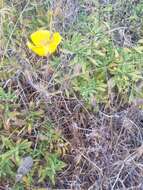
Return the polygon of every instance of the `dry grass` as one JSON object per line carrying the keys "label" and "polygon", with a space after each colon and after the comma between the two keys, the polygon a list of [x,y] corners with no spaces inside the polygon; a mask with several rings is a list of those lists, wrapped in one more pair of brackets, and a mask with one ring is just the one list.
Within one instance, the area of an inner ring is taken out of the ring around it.
{"label": "dry grass", "polygon": [[[138,108],[133,106],[131,108],[122,111],[118,113],[107,115],[102,112],[96,115],[88,112],[84,110],[80,103],[76,100],[64,100],[60,98],[55,100],[55,104],[54,104],[48,108],[48,113],[52,113],[50,115],[51,119],[56,122],[56,125],[60,127],[65,137],[70,143],[71,153],[64,157],[68,162],[68,167],[66,171],[62,174],[60,174],[57,183],[57,189],[106,189],[104,190],[113,189],[142,189],[142,174],[143,170],[142,165],[143,164],[142,155],[143,151],[142,146],[142,137],[143,133],[142,128],[142,121],[143,113]],[[53,114],[53,108],[55,111],[55,105],[58,105],[56,112],[58,114]]]}

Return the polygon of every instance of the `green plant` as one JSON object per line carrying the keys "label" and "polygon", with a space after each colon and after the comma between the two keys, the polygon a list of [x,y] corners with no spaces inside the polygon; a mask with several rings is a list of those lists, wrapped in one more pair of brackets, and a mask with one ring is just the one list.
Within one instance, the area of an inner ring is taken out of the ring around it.
{"label": "green plant", "polygon": [[22,156],[24,156],[25,152],[26,151],[30,150],[31,143],[26,140],[20,141],[22,142],[18,141],[16,143],[12,140],[6,137],[2,136],[1,137],[1,141],[2,147],[1,147],[0,164],[0,178],[3,179],[5,177],[10,177],[14,178],[15,176],[15,166],[17,166]]}
{"label": "green plant", "polygon": [[[113,4],[110,0],[106,5],[107,6],[101,5],[100,6],[100,10],[99,14],[101,18],[101,20],[104,19],[109,25],[112,31],[113,28],[112,36],[116,44],[121,45],[123,45],[127,38],[127,41],[131,41],[128,43],[136,43],[143,35],[142,31],[143,25],[143,16],[142,18],[143,12],[143,5],[142,1],[119,0],[115,0]],[[123,32],[123,33],[121,32],[122,30]],[[124,38],[125,36],[125,40]]]}
{"label": "green plant", "polygon": [[[44,114],[44,108],[37,107],[33,102],[29,103],[29,110],[23,110],[22,114],[18,111],[20,107],[16,103],[16,107],[15,105],[17,97],[10,91],[6,91],[2,88],[0,89],[1,111],[1,121],[0,121],[2,125],[0,129],[1,134],[0,139],[1,146],[0,149],[1,154],[0,159],[0,176],[1,180],[7,181],[6,178],[9,177],[9,183],[13,185],[15,181],[16,171],[22,158],[27,155],[31,155],[35,159],[34,164],[29,174],[27,174],[26,183],[25,183],[24,179],[16,184],[15,184],[14,188],[27,188],[26,186],[34,183],[34,176],[36,172],[39,179],[39,183],[43,182],[48,176],[54,185],[55,177],[58,171],[60,171],[66,165],[62,160],[61,162],[60,156],[63,156],[63,152],[67,150],[66,143],[62,137],[60,131],[56,130],[53,125],[49,120],[45,122]],[[30,135],[35,133],[37,130],[37,136],[33,135],[38,139],[38,142],[33,141]],[[25,140],[25,134],[28,139],[30,140]],[[36,142],[36,145],[34,149],[32,148]],[[11,132],[11,135],[8,133]],[[44,121],[43,123],[40,122]]]}
{"label": "green plant", "polygon": [[[64,156],[64,155],[67,150],[67,145],[63,138],[61,136],[60,132],[55,130],[53,125],[49,122],[47,122],[42,128],[42,129],[38,136],[39,137],[39,141],[33,153],[33,156],[39,160],[39,164],[40,168],[38,169],[39,181],[39,182],[43,182],[46,178],[46,177],[50,177],[49,178],[54,185],[55,183],[55,177],[57,173],[58,172],[62,170],[66,165],[62,160],[61,162],[60,156]],[[42,159],[43,161],[43,165],[40,166],[40,163]]]}
{"label": "green plant", "polygon": [[45,157],[46,161],[45,159],[44,169],[40,170],[39,175],[40,179],[39,182],[43,181],[43,180],[47,178],[45,177],[49,177],[49,178],[53,184],[54,186],[55,182],[55,177],[57,173],[58,172],[62,170],[66,165],[63,161],[60,160],[58,155],[54,154],[47,154]]}
{"label": "green plant", "polygon": [[15,102],[17,98],[15,94],[10,90],[8,89],[7,93],[3,88],[0,88],[0,107],[1,111],[0,116],[0,125],[4,127],[4,128],[8,128],[9,126],[9,121],[18,114],[14,109],[16,108],[16,106]]}
{"label": "green plant", "polygon": [[0,101],[4,101],[4,102],[9,101],[13,102],[12,101],[16,100],[16,95],[9,90],[8,92],[5,92],[3,88],[1,86],[0,89]]}
{"label": "green plant", "polygon": [[[90,100],[94,97],[97,103],[107,103],[109,96],[109,90],[112,91],[112,90],[116,92],[116,95],[120,95],[124,97],[128,102],[133,96],[131,95],[137,96],[138,92],[133,92],[136,87],[138,81],[142,79],[142,68],[143,66],[141,62],[142,57],[142,53],[141,46],[138,47],[138,51],[134,48],[130,48],[118,47],[114,44],[111,37],[108,32],[107,24],[101,23],[96,19],[96,13],[93,17],[93,15],[87,16],[88,23],[83,30],[87,32],[86,33],[79,29],[83,26],[82,21],[80,22],[80,26],[78,24],[79,33],[71,35],[71,39],[66,41],[65,40],[64,48],[70,53],[74,54],[74,57],[70,65],[72,69],[71,83],[73,88],[86,102],[90,104]],[[108,84],[109,80],[112,84],[111,90]]]}

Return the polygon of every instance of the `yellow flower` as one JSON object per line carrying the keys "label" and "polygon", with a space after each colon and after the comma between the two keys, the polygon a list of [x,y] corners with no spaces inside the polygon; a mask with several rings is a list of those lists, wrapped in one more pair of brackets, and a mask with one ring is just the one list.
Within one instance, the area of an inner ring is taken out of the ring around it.
{"label": "yellow flower", "polygon": [[55,52],[57,48],[57,47],[60,43],[62,38],[60,34],[57,32],[56,32],[52,34],[47,30],[39,30],[31,34],[30,39],[31,37],[31,43],[29,40],[27,43],[28,48],[32,50],[35,53],[40,56],[46,56]]}

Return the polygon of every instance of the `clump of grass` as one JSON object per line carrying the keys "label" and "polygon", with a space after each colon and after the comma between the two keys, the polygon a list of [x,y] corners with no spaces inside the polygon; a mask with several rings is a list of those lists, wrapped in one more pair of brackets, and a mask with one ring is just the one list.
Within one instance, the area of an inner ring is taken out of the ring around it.
{"label": "clump of grass", "polygon": [[116,1],[109,1],[105,4],[100,4],[100,17],[101,17],[106,21],[107,21],[112,32],[112,36],[115,43],[121,46],[131,46],[139,40],[143,35],[142,31],[143,25],[143,5],[142,1],[123,1],[118,1],[114,0]]}
{"label": "clump of grass", "polygon": [[30,173],[27,178],[21,181],[21,186],[28,188],[33,184],[35,180],[32,176],[37,176],[39,183],[43,183],[48,176],[53,185],[55,182],[55,177],[56,173],[66,166],[64,162],[59,159],[62,154],[62,149],[67,150],[65,141],[61,136],[60,131],[56,131],[50,121],[45,121],[44,115],[44,111],[35,106],[35,104],[31,102],[28,110],[22,109],[16,102],[17,97],[12,93],[10,91],[6,92],[1,88],[0,93],[0,103],[1,111],[0,116],[1,146],[0,150],[1,154],[0,159],[0,179],[3,181],[1,185],[7,184],[8,183],[13,186],[15,184],[15,188],[20,186],[18,182],[16,185],[15,183],[16,169],[17,169],[22,158],[30,154],[34,161],[34,164]]}
{"label": "clump of grass", "polygon": [[[127,48],[119,47],[115,46],[110,35],[107,25],[97,19],[98,14],[94,13],[88,16],[82,13],[79,22],[76,27],[78,31],[71,32],[71,38],[66,40],[63,45],[63,46],[69,54],[74,55],[74,57],[70,63],[72,73],[70,77],[71,81],[71,85],[76,92],[80,94],[85,101],[91,104],[90,100],[95,99],[97,103],[107,103],[111,97],[115,100],[115,96],[119,95],[126,99],[125,101],[127,102],[141,93],[136,90],[137,84],[138,81],[142,80],[142,63],[142,51],[137,51],[143,46],[140,44],[131,48]],[[84,26],[85,22],[88,23],[87,26]]]}

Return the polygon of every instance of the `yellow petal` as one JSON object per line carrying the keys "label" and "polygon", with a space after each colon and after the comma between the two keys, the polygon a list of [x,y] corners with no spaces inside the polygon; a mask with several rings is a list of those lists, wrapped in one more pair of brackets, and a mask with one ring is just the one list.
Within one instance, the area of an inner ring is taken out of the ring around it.
{"label": "yellow petal", "polygon": [[51,44],[46,48],[48,48],[48,52],[51,54],[55,52],[57,48],[57,45],[53,44]]}
{"label": "yellow petal", "polygon": [[55,52],[57,48],[57,47],[61,41],[62,39],[61,35],[57,32],[55,32],[52,36],[48,30],[39,30],[31,34],[31,39],[33,43],[28,42],[27,44],[28,48],[32,50],[35,53],[40,56],[48,56],[46,55],[51,54]]}
{"label": "yellow petal", "polygon": [[39,30],[31,34],[31,39],[33,43],[37,46],[41,45],[45,45],[49,42],[50,38],[50,32],[47,30]]}
{"label": "yellow petal", "polygon": [[62,39],[62,38],[58,32],[54,33],[49,43],[49,52],[50,54],[55,52],[57,48],[57,47],[61,41]]}
{"label": "yellow petal", "polygon": [[43,46],[36,46],[29,42],[28,41],[27,45],[29,49],[30,49],[35,53],[40,56],[47,56],[49,52],[48,51],[47,47]]}
{"label": "yellow petal", "polygon": [[54,33],[52,37],[51,42],[57,44],[55,45],[59,45],[59,43],[60,43],[62,39],[61,35],[57,32],[55,33]]}

